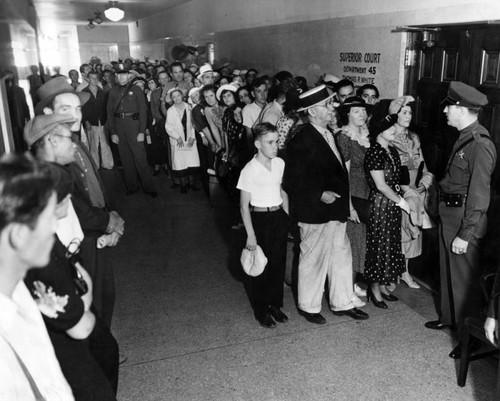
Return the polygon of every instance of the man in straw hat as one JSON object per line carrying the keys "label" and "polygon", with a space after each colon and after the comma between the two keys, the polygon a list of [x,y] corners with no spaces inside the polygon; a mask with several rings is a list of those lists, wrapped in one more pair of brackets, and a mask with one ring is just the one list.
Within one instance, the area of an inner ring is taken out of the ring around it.
{"label": "man in straw hat", "polygon": [[[486,234],[487,224],[486,214],[490,201],[490,186],[491,178],[496,162],[496,151],[495,146],[488,132],[478,121],[478,113],[488,102],[487,96],[470,86],[458,81],[452,81],[449,87],[444,110],[449,125],[458,129],[460,134],[454,146],[443,178],[439,183],[439,212],[441,220],[440,239],[441,307],[439,320],[427,322],[425,326],[430,329],[439,330],[449,327],[461,330],[466,316],[479,316],[483,298],[480,286],[480,240]],[[450,358],[460,358],[460,345],[450,353]]]}
{"label": "man in straw hat", "polygon": [[325,281],[328,277],[329,286],[328,300],[333,314],[340,316],[345,315],[357,320],[367,319],[368,315],[357,308],[366,305],[353,293],[352,270],[352,255],[349,240],[346,234],[346,222],[350,215],[349,208],[349,182],[347,170],[343,158],[339,152],[333,135],[326,129],[334,111],[333,98],[324,84],[299,95],[300,106],[299,111],[306,111],[310,121],[291,139],[287,148],[288,156],[284,177],[285,190],[289,193],[294,218],[299,222],[301,240],[298,273],[298,301],[299,311],[310,323],[323,324],[327,321],[320,313]]}

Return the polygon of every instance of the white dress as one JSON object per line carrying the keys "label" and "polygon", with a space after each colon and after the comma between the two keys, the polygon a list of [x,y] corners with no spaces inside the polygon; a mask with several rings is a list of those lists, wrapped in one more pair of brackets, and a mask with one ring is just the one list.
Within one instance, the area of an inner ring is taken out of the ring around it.
{"label": "white dress", "polygon": [[[180,113],[175,105],[171,106],[167,111],[165,126],[166,131],[169,137],[171,146],[172,170],[178,175],[185,175],[189,174],[189,169],[198,168],[200,164],[199,156],[196,144],[195,132],[191,118],[191,106],[184,102],[184,109],[180,115]],[[182,119],[184,111],[186,114],[186,133],[184,130]],[[194,142],[192,147],[187,147],[187,144],[190,138],[194,138]],[[177,138],[182,138],[184,144],[181,148],[177,142]]]}

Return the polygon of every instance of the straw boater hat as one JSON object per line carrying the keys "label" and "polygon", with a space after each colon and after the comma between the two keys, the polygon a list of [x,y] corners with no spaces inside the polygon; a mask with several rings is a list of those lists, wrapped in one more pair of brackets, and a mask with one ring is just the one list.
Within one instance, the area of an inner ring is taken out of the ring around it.
{"label": "straw boater hat", "polygon": [[299,112],[304,111],[320,103],[333,98],[334,93],[330,94],[330,93],[325,85],[321,85],[303,93],[299,97],[299,103],[300,107],[297,111]]}
{"label": "straw boater hat", "polygon": [[40,100],[35,106],[35,114],[39,115],[43,114],[43,109],[49,105],[54,99],[57,96],[64,93],[72,93],[78,96],[80,100],[82,107],[90,98],[90,93],[86,92],[76,92],[74,88],[68,83],[65,77],[62,76],[51,79],[37,90],[37,94]]}

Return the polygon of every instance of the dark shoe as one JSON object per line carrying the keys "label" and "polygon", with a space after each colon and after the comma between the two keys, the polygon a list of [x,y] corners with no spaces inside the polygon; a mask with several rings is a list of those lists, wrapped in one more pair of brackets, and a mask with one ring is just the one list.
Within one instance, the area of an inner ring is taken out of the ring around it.
{"label": "dark shoe", "polygon": [[372,291],[371,287],[368,287],[367,292],[367,302],[370,302],[371,299],[373,304],[376,308],[387,309],[387,304],[384,304],[386,303],[382,301],[378,301],[375,297]]}
{"label": "dark shoe", "polygon": [[158,197],[158,193],[155,191],[150,192],[148,193],[152,198],[156,198]]}
{"label": "dark shoe", "polygon": [[300,310],[299,309],[299,314],[301,314],[305,319],[311,323],[318,324],[324,324],[326,323],[326,319],[319,313],[310,313]]}
{"label": "dark shoe", "polygon": [[276,323],[272,318],[270,314],[266,314],[262,316],[256,316],[256,319],[262,327],[269,328],[274,328],[276,327]]}
{"label": "dark shoe", "polygon": [[386,294],[382,292],[381,291],[381,295],[383,299],[390,302],[394,302],[399,300],[399,298],[391,294]]}
{"label": "dark shoe", "polygon": [[280,308],[272,306],[269,311],[270,311],[271,316],[278,322],[280,323],[284,323],[288,321],[288,317],[280,310]]}
{"label": "dark shoe", "polygon": [[179,187],[180,185],[179,184],[174,182],[170,187],[170,188],[174,189]]}
{"label": "dark shoe", "polygon": [[192,184],[190,184],[189,189],[193,191],[199,191],[199,189],[196,185]]}
{"label": "dark shoe", "polygon": [[155,169],[155,171],[154,169],[152,175],[155,176],[159,175],[160,171],[159,169]]}
{"label": "dark shoe", "polygon": [[450,328],[451,326],[442,322],[438,320],[434,321],[432,321],[426,322],[424,326],[429,329],[436,330],[442,330],[446,328]]}
{"label": "dark shoe", "polygon": [[127,196],[129,196],[134,194],[139,190],[137,189],[135,190],[127,190],[125,194]]}
{"label": "dark shoe", "polygon": [[369,318],[369,315],[366,313],[357,308],[352,308],[352,309],[341,311],[333,311],[332,309],[332,313],[337,316],[348,316],[356,320],[365,320]]}
{"label": "dark shoe", "polygon": [[187,187],[183,185],[181,185],[180,191],[182,194],[186,194],[187,192]]}

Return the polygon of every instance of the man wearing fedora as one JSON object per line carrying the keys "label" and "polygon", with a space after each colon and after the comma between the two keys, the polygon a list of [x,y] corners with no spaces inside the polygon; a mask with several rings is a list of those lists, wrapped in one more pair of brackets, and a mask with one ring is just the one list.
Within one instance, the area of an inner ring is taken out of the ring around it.
{"label": "man wearing fedora", "polygon": [[130,83],[129,71],[121,69],[116,72],[118,84],[110,90],[107,107],[108,124],[111,134],[111,139],[118,147],[123,169],[127,191],[125,195],[131,195],[138,191],[141,183],[144,192],[154,198],[158,196],[151,175],[150,169],[147,160],[144,142],[147,125],[147,107],[145,97],[140,88]]}
{"label": "man wearing fedora", "polygon": [[[430,329],[439,330],[449,327],[460,330],[466,316],[479,316],[482,305],[482,292],[480,286],[480,243],[486,232],[487,226],[487,212],[490,201],[490,184],[497,157],[495,146],[486,128],[478,123],[479,110],[488,103],[487,96],[463,82],[452,81],[449,87],[444,111],[449,125],[459,130],[459,136],[454,145],[443,179],[439,182],[440,248],[441,306],[439,320],[427,322],[425,326]],[[460,358],[460,345],[450,353],[450,358]]]}
{"label": "man wearing fedora", "polygon": [[347,169],[333,137],[326,127],[333,115],[333,98],[324,84],[299,95],[300,106],[299,111],[306,111],[310,121],[291,139],[287,148],[288,158],[284,175],[285,189],[290,197],[292,216],[298,223],[300,230],[300,255],[298,271],[298,301],[299,311],[310,323],[323,324],[327,321],[320,313],[324,287],[327,278],[329,291],[328,298],[332,313],[339,316],[348,316],[357,320],[367,319],[368,315],[357,308],[366,305],[353,293],[352,270],[352,254],[349,240],[346,233],[346,221],[350,217],[349,196],[349,182]]}
{"label": "man wearing fedora", "polygon": [[[72,153],[72,159],[62,164],[68,165],[75,182],[73,197],[74,207],[86,236],[81,245],[83,262],[93,280],[94,305],[99,316],[110,326],[115,300],[114,278],[108,249],[97,250],[96,241],[99,236],[105,233],[114,233],[114,246],[124,232],[124,221],[116,211],[111,211],[100,176],[88,150],[78,139],[78,135],[81,131],[82,105],[86,103],[91,95],[87,92],[76,92],[63,76],[51,80],[38,89],[37,94],[41,100],[35,107],[35,114],[59,114],[71,116],[73,121],[70,128],[73,142],[67,156]],[[44,152],[38,156],[44,160],[51,155]],[[35,146],[35,154],[39,150]]]}
{"label": "man wearing fedora", "polygon": [[215,84],[214,83],[214,72],[211,65],[208,63],[204,63],[200,68],[198,72],[197,78],[199,79],[202,84],[202,86],[211,85]]}

